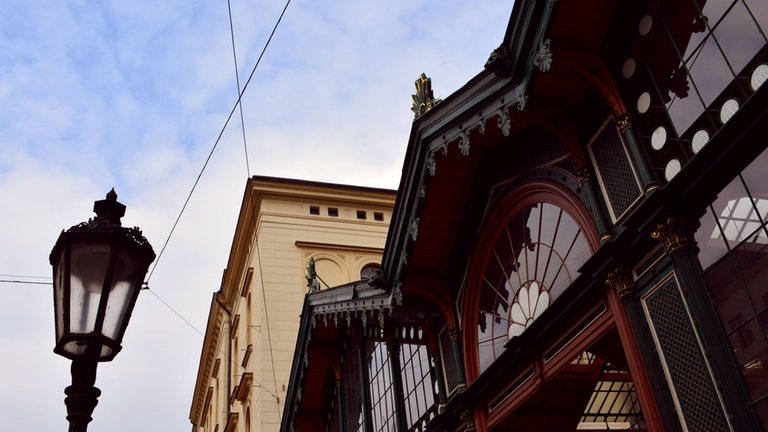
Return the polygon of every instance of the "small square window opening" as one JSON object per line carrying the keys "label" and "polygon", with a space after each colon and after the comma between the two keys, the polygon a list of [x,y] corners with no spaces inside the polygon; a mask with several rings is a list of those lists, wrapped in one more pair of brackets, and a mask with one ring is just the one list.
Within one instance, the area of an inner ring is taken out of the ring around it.
{"label": "small square window opening", "polygon": [[338,208],[334,208],[330,207],[328,209],[328,216],[334,217],[338,217]]}

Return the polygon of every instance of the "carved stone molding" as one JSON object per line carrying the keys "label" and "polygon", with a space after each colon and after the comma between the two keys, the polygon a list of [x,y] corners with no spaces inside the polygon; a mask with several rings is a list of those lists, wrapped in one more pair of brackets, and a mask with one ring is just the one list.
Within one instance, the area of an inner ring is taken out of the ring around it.
{"label": "carved stone molding", "polygon": [[691,224],[685,217],[673,216],[668,216],[654,226],[655,227],[650,234],[653,238],[661,241],[667,253],[671,255],[696,247],[696,243],[694,234],[698,226],[698,220]]}
{"label": "carved stone molding", "polygon": [[620,300],[623,300],[637,291],[637,287],[628,269],[621,267],[617,267],[614,271],[610,272],[605,278],[604,283],[612,289],[618,294]]}

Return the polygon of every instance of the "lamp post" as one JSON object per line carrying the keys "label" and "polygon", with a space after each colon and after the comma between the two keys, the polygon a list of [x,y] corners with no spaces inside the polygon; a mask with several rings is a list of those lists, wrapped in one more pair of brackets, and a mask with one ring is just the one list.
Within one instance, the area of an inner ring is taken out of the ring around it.
{"label": "lamp post", "polygon": [[50,260],[53,270],[53,285],[56,339],[54,352],[72,360],[72,384],[65,391],[70,432],[85,432],[100,393],[99,389],[94,387],[97,362],[111,361],[121,349],[121,342],[149,266],[155,258],[154,250],[139,229],[122,227],[120,219],[125,213],[125,206],[117,201],[117,195],[113,188],[103,200],[95,201],[93,210],[97,216],[62,232],[52,250]]}

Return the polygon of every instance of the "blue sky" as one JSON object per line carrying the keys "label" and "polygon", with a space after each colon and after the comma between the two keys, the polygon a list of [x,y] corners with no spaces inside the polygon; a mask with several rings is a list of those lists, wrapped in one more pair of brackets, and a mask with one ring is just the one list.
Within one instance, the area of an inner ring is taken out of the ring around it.
{"label": "blue sky", "polygon": [[[415,79],[423,72],[431,77],[436,97],[446,97],[481,71],[490,52],[502,41],[513,1],[488,1],[478,4],[455,0],[366,2],[293,0],[242,99],[249,165],[247,169],[239,113],[228,125],[195,192],[150,281],[152,291],[192,324],[192,328],[149,292],[142,292],[124,340],[124,349],[112,363],[99,364],[97,385],[102,391],[90,431],[190,431],[188,415],[203,337],[211,297],[218,288],[227,258],[246,179],[250,175],[266,175],[389,188],[397,188],[413,115],[410,108]],[[127,209],[124,226],[138,225],[159,252],[237,97],[227,2],[153,1],[1,1],[0,31],[0,280],[43,281],[51,275],[47,257],[60,231],[91,217],[92,204],[114,186]],[[63,430],[66,426],[63,388],[69,385],[69,361],[54,354],[52,296],[50,286],[0,282],[0,343],[4,347],[0,361],[0,413],[6,430]],[[244,85],[285,3],[231,0],[240,82]]]}

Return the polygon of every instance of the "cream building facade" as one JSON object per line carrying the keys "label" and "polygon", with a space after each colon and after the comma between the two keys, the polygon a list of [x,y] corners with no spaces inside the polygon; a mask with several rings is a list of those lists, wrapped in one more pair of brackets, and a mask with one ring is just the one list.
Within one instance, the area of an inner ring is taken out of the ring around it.
{"label": "cream building facade", "polygon": [[275,431],[279,428],[307,284],[307,262],[313,258],[321,289],[366,278],[379,266],[396,192],[389,190],[269,177],[255,176],[248,180],[230,253],[220,289],[213,294],[190,413],[193,432],[228,432]]}

